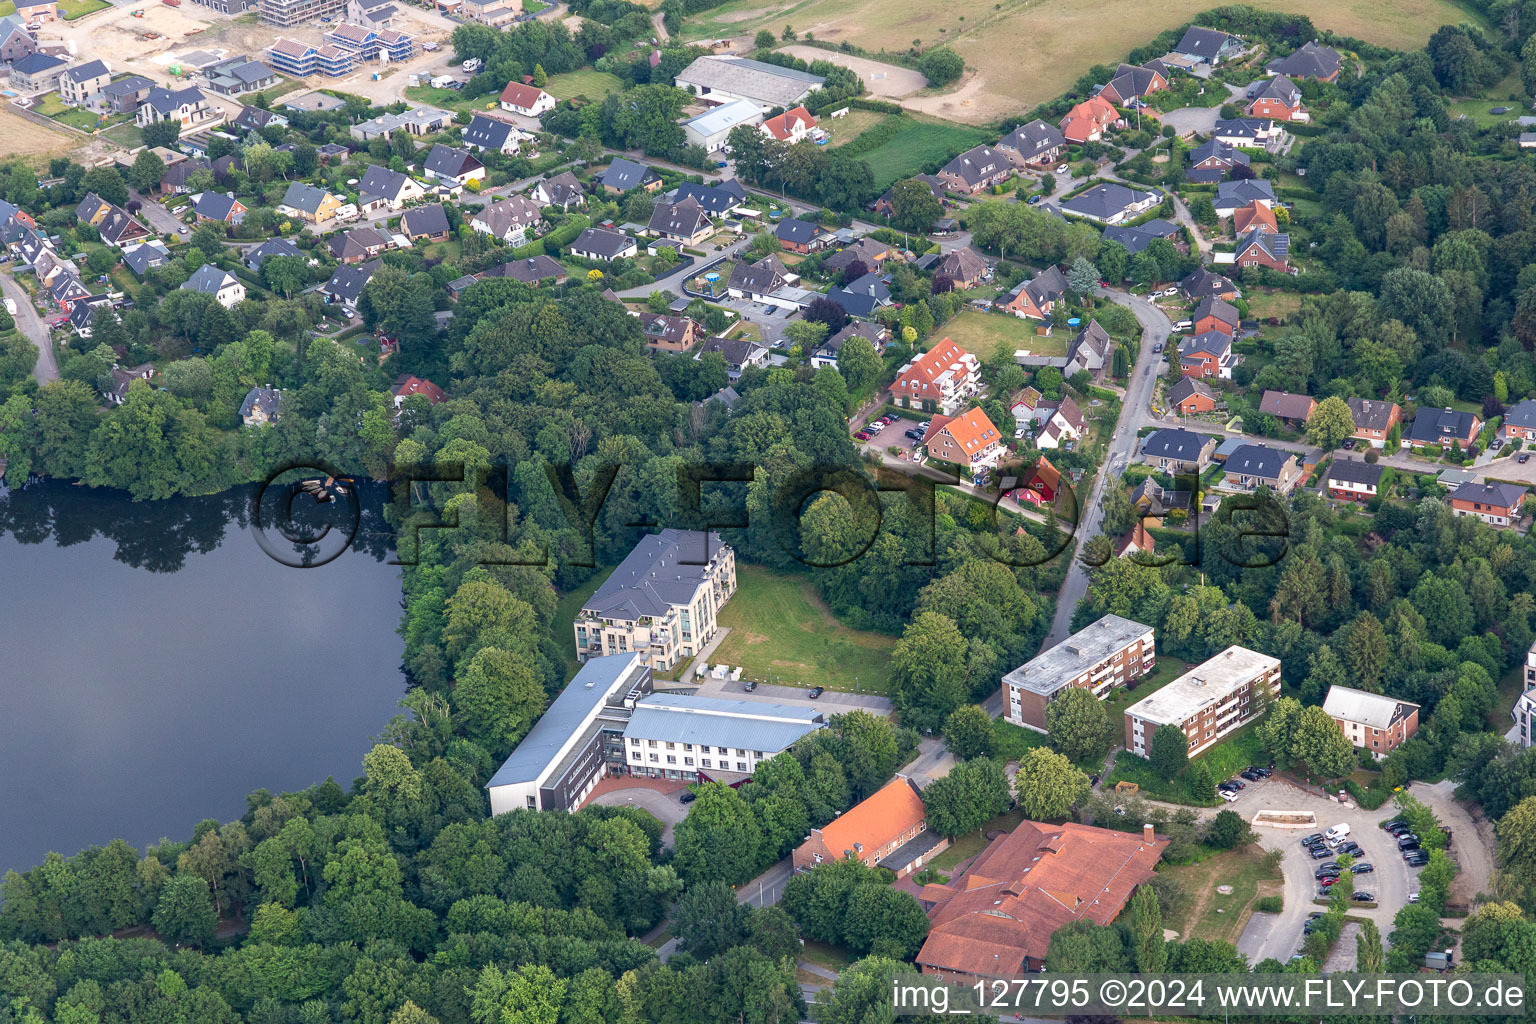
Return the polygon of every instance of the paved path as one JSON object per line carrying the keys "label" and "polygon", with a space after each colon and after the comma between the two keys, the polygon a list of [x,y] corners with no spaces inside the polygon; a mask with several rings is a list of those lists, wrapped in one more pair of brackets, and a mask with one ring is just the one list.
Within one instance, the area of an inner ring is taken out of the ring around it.
{"label": "paved path", "polygon": [[183,231],[190,232],[190,228],[171,211],[161,204],[158,196],[133,193],[140,201],[139,214],[157,234],[177,236]]}
{"label": "paved path", "polygon": [[756,907],[769,906],[776,904],[782,896],[784,886],[792,873],[792,862],[790,858],[785,858],[751,881],[737,888],[737,899],[739,903]]}
{"label": "paved path", "polygon": [[33,376],[41,386],[59,379],[59,373],[50,333],[37,313],[30,294],[7,273],[0,274],[0,290],[5,297],[13,300],[17,308],[15,319],[17,327],[39,350],[39,357],[33,369]]}
{"label": "paved path", "polygon": [[1454,799],[1454,783],[1447,780],[1432,785],[1419,782],[1410,784],[1410,793],[1432,809],[1442,824],[1452,829],[1452,846],[1449,852],[1461,869],[1452,884],[1450,901],[1469,906],[1476,894],[1488,891],[1493,865],[1491,852],[1495,841],[1491,825],[1480,814],[1474,815],[1467,806]]}
{"label": "paved path", "polygon": [[689,807],[680,802],[679,795],[682,789],[672,793],[664,793],[653,788],[633,786],[597,794],[588,801],[589,805],[597,805],[617,807],[636,807],[651,813],[663,823],[662,842],[664,847],[672,847],[674,825],[686,817]]}

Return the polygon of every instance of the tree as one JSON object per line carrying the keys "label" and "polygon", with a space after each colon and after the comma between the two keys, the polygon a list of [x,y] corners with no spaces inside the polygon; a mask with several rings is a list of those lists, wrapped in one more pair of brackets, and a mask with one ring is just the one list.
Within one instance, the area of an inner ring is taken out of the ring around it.
{"label": "tree", "polygon": [[1062,974],[1124,973],[1131,965],[1119,928],[1113,925],[1101,926],[1088,919],[1077,919],[1056,930],[1050,937],[1045,966],[1046,972]]}
{"label": "tree", "polygon": [[1063,820],[1076,804],[1088,795],[1090,787],[1087,775],[1073,766],[1069,760],[1055,751],[1040,746],[1028,751],[1021,760],[1019,770],[1015,778],[1015,790],[1020,806],[1028,817],[1035,820]]}
{"label": "tree", "polygon": [[128,188],[121,175],[113,166],[95,167],[87,172],[80,185],[84,192],[94,193],[107,202],[120,206],[127,203],[129,198]]}
{"label": "tree", "polygon": [[1320,778],[1331,779],[1348,774],[1356,764],[1353,746],[1343,734],[1336,721],[1320,706],[1313,705],[1303,710],[1298,721],[1293,742],[1292,759],[1304,765],[1309,774]]}
{"label": "tree", "polygon": [[846,381],[850,392],[856,394],[877,381],[884,365],[869,339],[861,335],[853,335],[842,342],[837,355],[837,368]]}
{"label": "tree", "polygon": [[951,838],[977,830],[990,819],[1007,810],[1010,803],[1007,780],[1001,764],[989,758],[979,757],[958,763],[949,774],[930,783],[922,794],[930,827]]}
{"label": "tree", "polygon": [[688,888],[677,902],[674,912],[679,948],[705,960],[742,943],[747,933],[750,909],[737,901],[734,889],[724,881],[709,881]]}
{"label": "tree", "polygon": [[1254,840],[1255,836],[1244,819],[1233,811],[1225,809],[1216,814],[1207,826],[1204,839],[1207,844],[1215,848],[1224,850],[1231,849]]}
{"label": "tree", "polygon": [[964,72],[964,61],[953,49],[941,46],[929,50],[919,59],[918,67],[931,86],[940,87],[958,80]]}
{"label": "tree", "polygon": [[1110,734],[1110,723],[1105,704],[1086,689],[1074,686],[1068,688],[1047,705],[1047,729],[1050,745],[1072,761],[1081,762],[1102,754]]}
{"label": "tree", "polygon": [[1197,761],[1189,767],[1189,773],[1186,779],[1189,789],[1189,795],[1195,799],[1208,801],[1216,799],[1216,777],[1211,774],[1211,766],[1202,761]]}
{"label": "tree", "polygon": [[172,943],[201,947],[212,940],[217,926],[217,921],[208,884],[204,879],[194,874],[177,874],[162,891],[153,914],[152,923],[157,932]]}
{"label": "tree", "polygon": [[300,256],[273,255],[263,258],[260,267],[260,274],[269,288],[287,298],[291,298],[308,284],[310,277],[307,260]]}
{"label": "tree", "polygon": [[826,324],[830,332],[835,333],[848,323],[848,315],[842,306],[834,300],[822,297],[814,300],[807,306],[803,315],[803,319],[818,321]]}
{"label": "tree", "polygon": [[917,232],[926,232],[942,214],[942,205],[927,183],[918,178],[899,181],[892,187],[892,223],[903,230]]}
{"label": "tree", "polygon": [[1270,758],[1283,764],[1288,764],[1291,760],[1296,730],[1303,707],[1297,699],[1289,697],[1280,697],[1271,703],[1266,715],[1262,719],[1257,727],[1257,735]]}
{"label": "tree", "polygon": [[929,731],[939,728],[948,715],[963,703],[966,695],[966,664],[967,642],[951,618],[936,612],[923,612],[915,617],[894,649],[891,660],[892,673],[896,686],[895,702],[902,715],[902,721],[912,727]]}
{"label": "tree", "polygon": [[1182,729],[1175,725],[1166,724],[1158,726],[1152,737],[1149,760],[1156,774],[1166,781],[1170,781],[1182,771],[1188,762],[1188,739]]}
{"label": "tree", "polygon": [[1098,269],[1087,259],[1079,256],[1071,265],[1068,272],[1068,283],[1072,291],[1081,297],[1087,298],[1093,295],[1101,278]]}
{"label": "tree", "polygon": [[738,791],[721,783],[711,782],[699,787],[699,795],[690,812],[674,829],[675,865],[679,875],[691,883],[716,880],[736,884],[751,878],[756,873],[761,852],[761,836],[752,812]]}
{"label": "tree", "polygon": [[535,63],[532,75],[532,84],[536,87],[542,89],[547,83],[548,77],[542,65]]}
{"label": "tree", "polygon": [[1355,432],[1356,427],[1345,399],[1332,395],[1318,404],[1306,421],[1306,434],[1309,441],[1327,451],[1331,451]]}
{"label": "tree", "polygon": [[944,724],[944,736],[950,751],[961,760],[990,756],[995,739],[995,726],[992,716],[979,705],[972,704],[958,708],[949,715]]}
{"label": "tree", "polygon": [[1163,919],[1156,895],[1150,886],[1140,885],[1136,890],[1126,910],[1125,925],[1133,962],[1138,972],[1151,974],[1160,973],[1165,969],[1167,961],[1167,945],[1163,935]]}
{"label": "tree", "polygon": [[1356,936],[1357,952],[1356,970],[1361,973],[1370,974],[1379,974],[1385,970],[1385,956],[1380,931],[1373,921],[1365,920],[1362,924],[1360,933]]}
{"label": "tree", "polygon": [[157,188],[165,173],[165,164],[156,154],[146,148],[137,157],[129,172],[129,182],[135,190],[147,194]]}
{"label": "tree", "polygon": [[772,32],[765,29],[757,31],[754,41],[754,47],[759,50],[772,49],[775,45],[777,41]]}
{"label": "tree", "polygon": [[170,119],[153,123],[144,127],[140,133],[144,145],[149,148],[173,148],[180,136],[181,124],[179,120]]}
{"label": "tree", "polygon": [[870,953],[909,960],[917,954],[928,932],[929,922],[921,906],[910,893],[890,886],[871,883],[857,886],[850,895],[842,926],[843,944],[856,954]]}
{"label": "tree", "polygon": [[547,701],[542,683],[528,659],[522,655],[493,647],[480,650],[458,673],[451,698],[457,721],[463,731],[498,758],[510,753],[544,711]]}

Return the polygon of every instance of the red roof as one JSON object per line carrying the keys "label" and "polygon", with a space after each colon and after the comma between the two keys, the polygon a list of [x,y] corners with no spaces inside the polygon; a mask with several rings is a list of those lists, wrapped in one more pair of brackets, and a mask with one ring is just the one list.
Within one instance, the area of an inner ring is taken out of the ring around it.
{"label": "red roof", "polygon": [[532,109],[542,96],[548,95],[542,90],[531,85],[514,82],[509,82],[501,95],[500,100],[525,109]]}
{"label": "red roof", "polygon": [[404,375],[397,379],[393,392],[395,396],[403,398],[412,395],[425,395],[434,406],[445,400],[447,396],[443,390],[430,381],[410,375]]}
{"label": "red roof", "polygon": [[798,106],[762,123],[761,128],[775,139],[780,141],[789,140],[798,121],[806,129],[815,127],[817,122],[803,106]]}
{"label": "red roof", "polygon": [[820,829],[823,844],[837,856],[861,847],[865,850],[879,850],[924,820],[927,813],[915,787],[905,777],[897,777],[875,793]]}

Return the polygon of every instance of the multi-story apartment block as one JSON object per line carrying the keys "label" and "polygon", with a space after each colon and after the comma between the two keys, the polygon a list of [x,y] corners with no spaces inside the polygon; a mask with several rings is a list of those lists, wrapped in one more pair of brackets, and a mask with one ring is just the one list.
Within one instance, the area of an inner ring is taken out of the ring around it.
{"label": "multi-story apartment block", "polygon": [[1281,664],[1278,659],[1235,645],[1189,671],[1125,711],[1125,741],[1128,751],[1142,757],[1149,756],[1154,732],[1162,725],[1176,725],[1186,736],[1189,756],[1198,755],[1228,734],[1260,715],[1279,690]]}
{"label": "multi-story apartment block", "polygon": [[978,358],[945,337],[928,352],[916,357],[901,367],[890,390],[898,406],[953,416],[967,399],[981,391],[980,364]]}
{"label": "multi-story apartment block", "polygon": [[1417,732],[1420,705],[1371,692],[1335,685],[1330,687],[1323,706],[1325,711],[1339,724],[1346,738],[1358,749],[1368,750],[1377,760],[1384,757]]}
{"label": "multi-story apartment block", "polygon": [[259,0],[259,19],[266,24],[289,27],[327,17],[340,17],[346,8],[345,0]]}
{"label": "multi-story apartment block", "polygon": [[661,672],[673,668],[680,659],[694,657],[718,630],[718,613],[737,588],[734,549],[722,543],[716,533],[667,529],[642,540],[582,607],[574,622],[576,653],[581,662],[593,656],[634,652],[640,654],[648,666]]}
{"label": "multi-story apartment block", "polygon": [[1085,688],[1101,699],[1111,690],[1140,677],[1155,668],[1154,628],[1111,613],[1003,676],[1002,687],[1006,703],[1005,715],[1010,722],[1042,733],[1047,730],[1047,707],[1067,687]]}
{"label": "multi-story apartment block", "polygon": [[804,736],[824,726],[826,718],[821,710],[808,706],[670,694],[654,694],[638,701],[624,730],[627,772],[635,776],[735,783],[751,775],[759,763],[783,752]]}

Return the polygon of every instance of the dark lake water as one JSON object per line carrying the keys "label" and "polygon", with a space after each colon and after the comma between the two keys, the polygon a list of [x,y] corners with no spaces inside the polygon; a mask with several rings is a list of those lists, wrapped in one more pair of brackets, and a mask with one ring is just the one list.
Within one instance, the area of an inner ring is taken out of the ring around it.
{"label": "dark lake water", "polygon": [[[378,517],[384,490],[363,490],[358,541],[333,561],[318,568],[298,569],[279,564],[261,549],[249,526],[250,489],[200,499],[135,503],[122,494],[49,483],[0,494],[0,872],[33,866],[50,850],[66,854],[119,837],[141,849],[163,837],[186,839],[200,819],[234,820],[245,811],[245,794],[255,789],[296,790],[332,776],[345,788],[361,773],[361,759],[402,696],[399,567],[387,563],[389,538]],[[340,502],[322,514],[347,516]]]}

